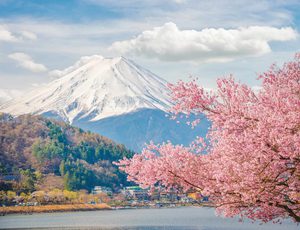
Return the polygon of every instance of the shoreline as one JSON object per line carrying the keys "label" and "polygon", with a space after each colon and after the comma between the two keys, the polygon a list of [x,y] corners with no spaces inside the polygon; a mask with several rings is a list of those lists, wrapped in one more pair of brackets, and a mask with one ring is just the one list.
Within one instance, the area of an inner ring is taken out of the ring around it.
{"label": "shoreline", "polygon": [[0,216],[2,216],[14,214],[20,214],[27,215],[25,214],[43,213],[66,212],[88,211],[109,210],[132,209],[150,209],[148,208],[155,209],[166,208],[193,207],[215,207],[211,204],[190,205],[166,206],[159,207],[147,206],[111,206],[107,204],[103,203],[101,204],[70,204],[50,205],[28,206],[14,206],[0,207]]}
{"label": "shoreline", "polygon": [[16,206],[0,207],[0,216],[3,216],[13,214],[24,214],[43,213],[62,212],[66,212],[87,211],[106,210],[110,210],[113,208],[112,207],[106,204],[62,204],[58,205],[50,205],[30,206]]}

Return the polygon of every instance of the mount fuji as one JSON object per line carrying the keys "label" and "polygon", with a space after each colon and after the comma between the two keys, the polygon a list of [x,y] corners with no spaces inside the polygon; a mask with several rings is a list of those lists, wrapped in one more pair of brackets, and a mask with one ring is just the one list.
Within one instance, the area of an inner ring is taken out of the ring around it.
{"label": "mount fuji", "polygon": [[59,72],[60,77],[50,83],[23,95],[4,104],[0,107],[0,111],[15,115],[28,114],[39,114],[48,117],[64,121],[87,130],[99,133],[112,139],[136,151],[140,151],[144,146],[144,144],[152,140],[157,143],[169,140],[176,144],[188,144],[194,139],[196,135],[204,135],[209,125],[207,121],[195,130],[190,129],[183,121],[179,124],[165,116],[172,105],[166,81],[140,66],[129,60],[123,57],[111,58],[105,58],[98,55],[88,57],[83,57],[71,67]]}

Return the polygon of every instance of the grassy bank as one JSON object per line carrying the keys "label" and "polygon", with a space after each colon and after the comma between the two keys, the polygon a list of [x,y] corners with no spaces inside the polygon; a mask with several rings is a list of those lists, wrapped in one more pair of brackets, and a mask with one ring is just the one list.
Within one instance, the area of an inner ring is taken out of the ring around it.
{"label": "grassy bank", "polygon": [[52,205],[32,206],[16,206],[4,207],[0,207],[0,215],[13,214],[21,214],[36,213],[55,212],[76,211],[87,211],[100,210],[111,209],[110,205],[104,204],[65,204],[63,205]]}

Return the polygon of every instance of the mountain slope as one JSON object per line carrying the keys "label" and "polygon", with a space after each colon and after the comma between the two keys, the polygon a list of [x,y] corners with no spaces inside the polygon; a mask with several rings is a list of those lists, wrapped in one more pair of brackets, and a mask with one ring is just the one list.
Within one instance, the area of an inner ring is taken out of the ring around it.
{"label": "mountain slope", "polygon": [[114,58],[105,58],[95,55],[80,61],[80,64],[75,64],[76,68],[70,68],[64,76],[21,97],[8,103],[1,107],[2,111],[16,115],[27,114],[45,114],[59,117],[71,123],[75,120],[87,118],[91,121],[96,121],[110,116],[114,116],[135,111],[141,108],[159,109],[165,111],[169,109],[171,104],[168,95],[167,82],[148,71],[128,60],[122,57]]}
{"label": "mountain slope", "polygon": [[200,134],[204,136],[209,125],[209,123],[204,117],[202,129],[191,130],[183,121],[179,124],[172,120],[166,119],[166,113],[172,106],[166,81],[131,61],[123,57],[113,58],[104,58],[97,55],[89,57],[84,57],[74,65],[60,72],[61,77],[51,82],[50,83],[5,104],[0,107],[0,111],[15,115],[28,114],[38,114],[58,120],[62,120],[87,130],[99,133],[127,146],[129,148],[135,151],[140,151],[148,143],[152,140],[157,143],[164,142],[169,140],[175,144],[189,144],[196,136]]}
{"label": "mountain slope", "polygon": [[123,145],[119,145],[112,141],[100,135],[82,131],[81,129],[75,128],[65,123],[53,121],[40,116],[24,115],[17,117],[13,117],[7,114],[0,114],[0,174],[9,175],[18,175],[24,170],[28,170],[41,173],[45,178],[49,175],[54,175],[63,179],[65,188],[73,190],[86,189],[90,190],[93,186],[97,185],[108,186],[116,189],[120,188],[121,184],[126,184],[126,177],[112,162],[123,158],[124,156],[131,157],[133,153],[125,148]]}
{"label": "mountain slope", "polygon": [[[186,119],[183,118],[179,119],[180,123],[176,121],[172,120],[168,117],[166,117],[166,113],[160,110],[150,109],[141,109],[137,111],[123,115],[110,117],[93,122],[84,119],[78,120],[73,124],[76,126],[82,127],[83,129],[98,133],[104,133],[106,137],[110,138],[119,143],[123,144],[130,149],[137,151],[141,151],[151,140],[155,143],[160,143],[170,141],[177,144],[189,145],[191,141],[195,139],[196,136],[205,136],[210,124],[204,116],[202,116],[201,123],[194,129],[187,125],[186,124]],[[191,119],[196,119],[195,116],[191,116]]]}

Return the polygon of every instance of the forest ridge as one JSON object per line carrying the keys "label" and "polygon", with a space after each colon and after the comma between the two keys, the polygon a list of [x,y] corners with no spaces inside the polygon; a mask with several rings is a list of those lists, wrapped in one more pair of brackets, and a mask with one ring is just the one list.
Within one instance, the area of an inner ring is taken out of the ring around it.
{"label": "forest ridge", "polygon": [[76,190],[85,189],[90,191],[96,185],[108,186],[115,190],[120,188],[120,185],[126,185],[126,175],[111,163],[124,157],[131,157],[133,152],[103,136],[89,132],[85,132],[81,129],[73,127],[65,123],[47,119],[40,116],[26,115],[15,117],[4,113],[0,115],[0,174],[4,177],[11,177],[9,182],[2,182],[1,187],[18,192],[31,192],[39,189],[46,190],[58,187],[70,190]]}

